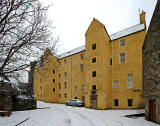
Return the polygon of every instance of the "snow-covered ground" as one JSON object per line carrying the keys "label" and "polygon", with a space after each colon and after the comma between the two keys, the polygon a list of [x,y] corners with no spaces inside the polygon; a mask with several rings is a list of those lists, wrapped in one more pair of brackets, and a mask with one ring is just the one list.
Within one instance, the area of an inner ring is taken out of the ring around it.
{"label": "snow-covered ground", "polygon": [[0,126],[15,126],[24,120],[28,118],[30,118],[28,120],[17,126],[160,126],[160,125],[150,122],[145,120],[144,117],[136,118],[128,118],[123,116],[125,115],[138,113],[140,111],[136,110],[97,110],[89,109],[82,107],[76,107],[66,106],[63,104],[52,104],[40,102],[38,102],[38,108],[45,108],[43,109],[32,110],[26,111],[21,111],[13,112],[11,116],[9,117],[0,117]]}

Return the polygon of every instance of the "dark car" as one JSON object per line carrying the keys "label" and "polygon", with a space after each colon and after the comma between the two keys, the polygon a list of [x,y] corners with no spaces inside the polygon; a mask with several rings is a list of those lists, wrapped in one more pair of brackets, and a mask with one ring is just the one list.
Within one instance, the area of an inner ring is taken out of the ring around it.
{"label": "dark car", "polygon": [[73,106],[80,107],[84,106],[84,102],[77,99],[72,99],[68,101],[65,103],[65,104],[69,106]]}

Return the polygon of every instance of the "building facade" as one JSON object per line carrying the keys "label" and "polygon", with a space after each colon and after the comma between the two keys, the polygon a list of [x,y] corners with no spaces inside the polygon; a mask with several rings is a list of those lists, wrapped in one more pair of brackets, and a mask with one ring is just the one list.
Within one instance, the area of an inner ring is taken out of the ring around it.
{"label": "building facade", "polygon": [[146,119],[151,121],[156,122],[160,124],[160,1],[158,0],[157,3],[154,13],[152,17],[150,25],[144,42],[143,49],[143,88],[144,92],[143,94],[145,98],[145,115]]}
{"label": "building facade", "polygon": [[35,99],[44,101],[48,102],[59,103],[64,103],[68,100],[75,98],[85,101],[85,106],[89,108],[101,109],[116,108],[114,109],[127,108],[138,108],[142,107],[143,103],[142,90],[142,47],[144,39],[146,34],[145,17],[145,12],[140,13],[140,23],[116,33],[109,36],[104,25],[96,19],[94,18],[86,32],[85,37],[85,45],[70,51],[57,56],[58,55],[53,54],[47,49],[43,55],[43,59],[42,65],[36,68],[34,72],[34,93]]}

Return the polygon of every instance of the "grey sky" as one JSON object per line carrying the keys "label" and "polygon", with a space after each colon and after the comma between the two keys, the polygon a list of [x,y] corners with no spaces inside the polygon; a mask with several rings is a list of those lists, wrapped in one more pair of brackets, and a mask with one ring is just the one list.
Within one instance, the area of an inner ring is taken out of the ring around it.
{"label": "grey sky", "polygon": [[53,4],[50,8],[48,14],[49,18],[53,21],[53,26],[57,27],[56,28],[54,32],[56,37],[58,35],[60,39],[59,43],[58,52],[58,53],[62,53],[66,51],[70,50],[85,44],[85,33],[91,22],[94,17],[104,24],[109,34],[109,35],[113,33],[117,32],[133,25],[135,25],[139,23],[139,9],[143,9],[146,13],[147,28],[148,26],[155,7],[157,0],[41,0],[44,4],[48,5],[49,4]]}

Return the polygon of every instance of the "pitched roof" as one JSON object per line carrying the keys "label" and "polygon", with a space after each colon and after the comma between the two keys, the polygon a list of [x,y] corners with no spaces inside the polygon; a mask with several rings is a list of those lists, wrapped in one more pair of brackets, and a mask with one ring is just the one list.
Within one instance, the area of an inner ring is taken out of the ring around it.
{"label": "pitched roof", "polygon": [[[113,40],[126,36],[140,31],[145,29],[145,27],[144,23],[142,24],[138,24],[123,30],[116,33],[110,35],[110,39]],[[85,51],[85,45],[81,46],[72,50],[69,51],[61,54],[60,55],[52,54],[59,59],[61,59],[72,55],[80,52]]]}
{"label": "pitched roof", "polygon": [[126,36],[137,32],[145,29],[145,27],[144,23],[142,24],[138,24],[134,26],[128,28],[118,32],[110,35],[111,40],[113,40]]}
{"label": "pitched roof", "polygon": [[84,45],[79,47],[64,53],[63,53],[59,55],[58,56],[59,59],[63,59],[62,58],[70,56],[77,53],[81,52],[85,50],[85,46]]}

